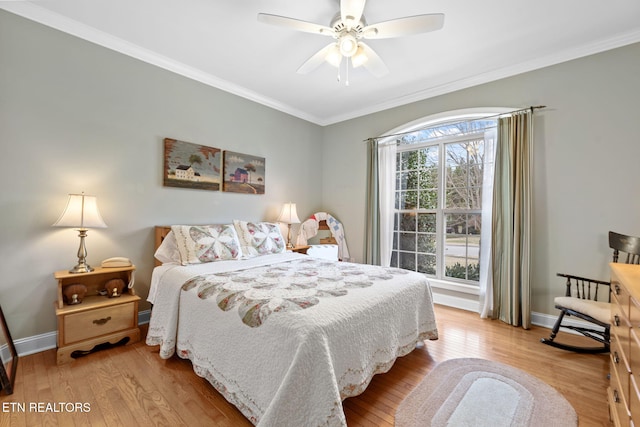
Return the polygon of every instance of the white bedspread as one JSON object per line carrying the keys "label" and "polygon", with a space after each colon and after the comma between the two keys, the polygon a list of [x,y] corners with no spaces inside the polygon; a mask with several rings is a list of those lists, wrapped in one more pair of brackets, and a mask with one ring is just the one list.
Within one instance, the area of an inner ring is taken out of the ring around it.
{"label": "white bedspread", "polygon": [[388,371],[396,358],[412,351],[417,342],[427,339],[438,339],[430,288],[423,275],[402,270],[347,263],[335,263],[294,253],[283,253],[263,256],[241,261],[223,261],[191,266],[163,265],[154,269],[149,301],[154,304],[147,339],[148,345],[160,345],[160,357],[169,358],[176,352],[180,357],[190,359],[197,374],[205,378],[252,422],[259,426],[346,426],[341,402],[344,398],[360,394],[375,374]]}

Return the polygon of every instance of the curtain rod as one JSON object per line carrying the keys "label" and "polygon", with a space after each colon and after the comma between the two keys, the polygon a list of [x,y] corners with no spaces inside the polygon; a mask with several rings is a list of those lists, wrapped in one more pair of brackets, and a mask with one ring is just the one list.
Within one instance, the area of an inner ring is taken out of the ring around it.
{"label": "curtain rod", "polygon": [[[502,113],[495,114],[462,121],[463,122],[467,122],[492,118],[506,115],[511,114],[515,114],[520,113],[525,111],[529,111],[533,112],[533,110],[538,109],[546,108],[546,105],[538,105],[536,106],[531,106]],[[363,142],[368,142],[373,140],[378,141],[376,140],[392,137],[401,136],[413,133],[418,131],[427,129],[426,127],[422,129],[415,129],[411,131],[403,132],[395,134],[391,134],[374,137],[363,140]]]}

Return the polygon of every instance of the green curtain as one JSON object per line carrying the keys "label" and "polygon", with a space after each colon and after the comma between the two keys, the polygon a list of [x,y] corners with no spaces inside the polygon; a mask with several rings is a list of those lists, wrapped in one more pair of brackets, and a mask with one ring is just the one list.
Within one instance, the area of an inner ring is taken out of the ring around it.
{"label": "green curtain", "polygon": [[380,216],[379,191],[378,141],[370,138],[367,142],[367,177],[366,200],[366,219],[365,242],[365,263],[375,265],[380,265]]}
{"label": "green curtain", "polygon": [[532,149],[532,110],[527,110],[498,119],[498,130],[495,165],[492,231],[492,259],[494,302],[492,316],[512,325],[528,329],[531,325],[530,288],[531,224],[531,200],[532,196],[531,173]]}

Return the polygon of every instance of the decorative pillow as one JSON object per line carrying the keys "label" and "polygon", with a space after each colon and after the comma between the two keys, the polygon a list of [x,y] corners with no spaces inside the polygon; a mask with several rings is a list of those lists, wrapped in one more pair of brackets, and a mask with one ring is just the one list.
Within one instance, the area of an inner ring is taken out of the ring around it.
{"label": "decorative pillow", "polygon": [[173,231],[169,231],[156,251],[154,255],[156,259],[164,264],[180,264],[181,260],[177,245],[176,239]]}
{"label": "decorative pillow", "polygon": [[243,221],[234,220],[234,225],[240,239],[242,251],[245,256],[255,256],[276,253],[280,253],[286,251],[286,243],[282,235],[279,225],[274,223],[262,222],[255,223]]}
{"label": "decorative pillow", "polygon": [[220,260],[230,260],[239,259],[242,255],[240,244],[234,226],[230,224],[225,225],[191,226],[174,225],[171,227],[176,239],[177,246],[180,256],[181,265],[204,263]]}

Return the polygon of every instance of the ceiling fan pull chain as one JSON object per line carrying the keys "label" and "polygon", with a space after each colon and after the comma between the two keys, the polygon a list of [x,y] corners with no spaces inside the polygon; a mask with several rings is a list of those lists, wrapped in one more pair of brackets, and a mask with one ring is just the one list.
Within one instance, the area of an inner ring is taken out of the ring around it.
{"label": "ceiling fan pull chain", "polygon": [[349,86],[349,57],[347,57],[345,66],[346,70],[345,72],[346,76],[345,86]]}

